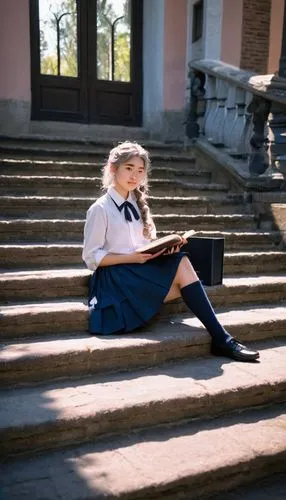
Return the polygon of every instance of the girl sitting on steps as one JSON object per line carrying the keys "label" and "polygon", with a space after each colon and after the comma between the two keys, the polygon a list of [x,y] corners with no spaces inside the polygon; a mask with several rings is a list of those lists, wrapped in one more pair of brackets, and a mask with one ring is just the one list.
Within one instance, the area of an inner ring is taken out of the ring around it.
{"label": "girl sitting on steps", "polygon": [[226,356],[239,361],[253,361],[259,358],[259,352],[250,350],[235,339],[225,330],[218,320],[201,283],[188,258],[178,246],[154,255],[137,253],[136,249],[156,238],[156,231],[145,196],[147,191],[148,173],[150,166],[148,152],[136,143],[126,141],[111,150],[103,174],[102,187],[108,192],[94,202],[88,210],[84,231],[84,241],[82,257],[88,268],[94,272],[90,280],[89,303],[89,333],[106,335],[130,332],[143,325],[155,315],[164,303],[181,296],[189,308],[203,324],[211,336],[211,350],[213,354]]}

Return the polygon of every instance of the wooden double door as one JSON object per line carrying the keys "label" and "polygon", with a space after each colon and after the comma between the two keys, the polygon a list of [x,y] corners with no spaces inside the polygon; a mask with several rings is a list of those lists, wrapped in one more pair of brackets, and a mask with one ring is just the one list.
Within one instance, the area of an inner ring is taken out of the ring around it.
{"label": "wooden double door", "polygon": [[55,120],[90,123],[129,125],[141,125],[142,111],[142,0],[30,0],[32,103],[32,119]]}

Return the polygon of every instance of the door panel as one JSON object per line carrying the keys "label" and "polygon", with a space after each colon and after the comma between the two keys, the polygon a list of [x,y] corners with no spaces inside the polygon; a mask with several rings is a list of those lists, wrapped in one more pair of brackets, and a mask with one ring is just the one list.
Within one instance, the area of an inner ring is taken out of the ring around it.
{"label": "door panel", "polygon": [[[90,47],[97,47],[96,67],[94,66],[94,76],[90,88],[90,110],[91,120],[103,123],[109,123],[131,125],[140,125],[142,112],[141,108],[142,92],[142,1],[136,0],[127,0],[121,2],[122,9],[118,8],[120,0],[113,0],[113,5],[117,5],[118,10],[109,15],[105,28],[105,35],[109,34],[110,48],[109,53],[105,60],[105,70],[100,69],[100,63],[104,61],[103,57],[100,57],[104,49],[100,49],[100,42],[99,37],[101,33],[98,21],[100,16],[97,11],[97,29],[92,32],[97,34],[97,39],[90,39]],[[127,19],[122,19],[124,12],[124,6]],[[97,9],[101,2],[97,1]]]}
{"label": "door panel", "polygon": [[115,83],[112,85],[106,85],[105,81],[101,84],[98,82],[96,86],[96,92],[91,107],[94,117],[99,116],[101,123],[108,123],[111,116],[113,123],[120,124],[128,124],[133,122],[133,111],[132,92],[127,88],[119,83]]}
{"label": "door panel", "polygon": [[132,125],[141,125],[142,109],[142,0],[46,0],[30,0],[31,23],[32,103],[32,119],[39,119]]}
{"label": "door panel", "polygon": [[32,119],[75,121],[83,122],[87,120],[86,58],[84,54],[86,50],[85,37],[80,36],[85,26],[86,9],[80,6],[80,0],[69,0],[65,2],[45,0],[31,0],[30,4],[31,16],[31,65],[32,87]]}

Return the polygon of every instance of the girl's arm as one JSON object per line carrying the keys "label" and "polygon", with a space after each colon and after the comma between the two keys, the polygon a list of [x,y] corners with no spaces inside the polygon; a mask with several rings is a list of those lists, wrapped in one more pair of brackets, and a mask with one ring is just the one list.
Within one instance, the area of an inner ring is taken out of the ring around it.
{"label": "girl's arm", "polygon": [[86,222],[84,228],[84,237],[82,257],[87,266],[91,270],[95,270],[99,265],[101,261],[108,252],[104,248],[107,226],[107,216],[103,207],[99,205],[92,205],[87,212]]}
{"label": "girl's arm", "polygon": [[137,263],[142,264],[152,259],[157,257],[163,253],[166,250],[164,249],[154,254],[143,254],[135,252],[128,254],[112,254],[110,253],[104,256],[100,262],[98,267],[103,267],[112,265],[121,264]]}
{"label": "girl's arm", "polygon": [[89,269],[94,271],[98,267],[102,267],[119,264],[138,263],[142,264],[147,261],[156,257],[162,253],[162,251],[154,255],[148,254],[142,254],[134,252],[129,254],[111,254],[104,248],[107,225],[107,216],[105,211],[101,205],[94,205],[88,210],[84,230],[84,239],[82,257]]}

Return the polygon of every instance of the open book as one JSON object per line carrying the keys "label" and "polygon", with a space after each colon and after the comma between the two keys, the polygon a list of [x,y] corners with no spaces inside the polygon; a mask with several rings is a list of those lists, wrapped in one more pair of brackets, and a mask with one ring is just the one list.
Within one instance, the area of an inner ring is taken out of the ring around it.
{"label": "open book", "polygon": [[136,250],[137,253],[143,253],[154,254],[165,248],[167,248],[178,245],[182,242],[182,238],[187,239],[195,234],[195,230],[190,230],[181,235],[175,234],[168,235],[157,239],[153,241],[148,244],[141,247]]}

